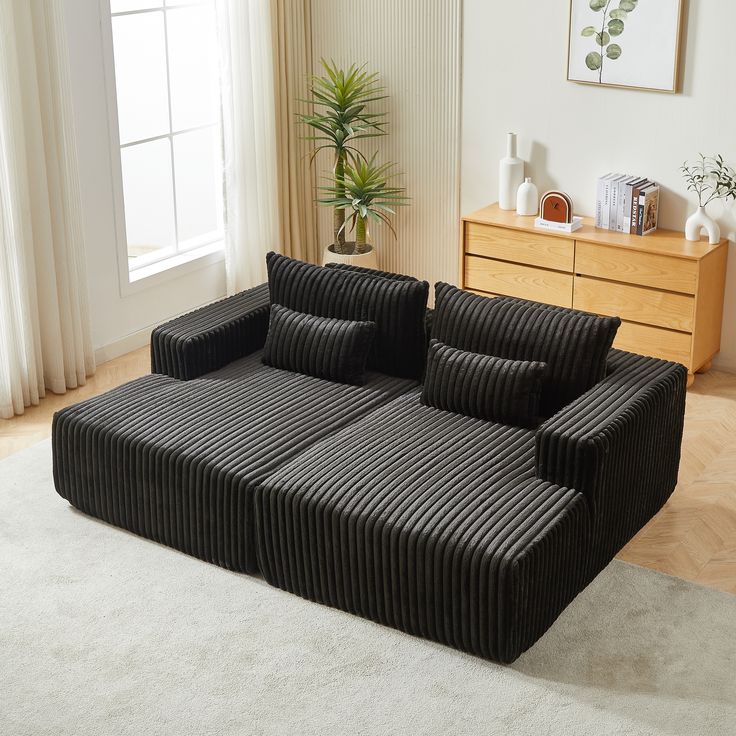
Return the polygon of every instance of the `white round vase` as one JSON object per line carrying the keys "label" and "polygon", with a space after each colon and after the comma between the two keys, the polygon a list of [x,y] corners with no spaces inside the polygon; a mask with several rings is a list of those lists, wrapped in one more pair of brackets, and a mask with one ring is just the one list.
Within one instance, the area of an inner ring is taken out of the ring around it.
{"label": "white round vase", "polygon": [[501,160],[499,166],[499,207],[503,210],[515,210],[517,193],[519,188],[524,181],[524,162],[517,155],[517,137],[515,133],[507,133],[507,156]]}
{"label": "white round vase", "polygon": [[[378,269],[378,261],[377,254],[372,245],[368,246],[368,252],[361,254],[339,254],[334,251],[334,245],[329,245],[324,249],[323,260],[323,265],[330,263],[339,263],[373,269]],[[355,244],[349,243],[345,244],[350,246]]]}
{"label": "white round vase", "polygon": [[716,244],[720,243],[721,237],[720,227],[716,221],[708,215],[704,207],[701,206],[687,219],[685,232],[687,241],[700,241],[703,229],[708,236],[710,244]]}
{"label": "white round vase", "polygon": [[518,189],[517,196],[517,202],[516,206],[517,214],[523,216],[537,216],[539,212],[539,192],[537,187],[533,184],[532,179],[527,177],[524,182]]}

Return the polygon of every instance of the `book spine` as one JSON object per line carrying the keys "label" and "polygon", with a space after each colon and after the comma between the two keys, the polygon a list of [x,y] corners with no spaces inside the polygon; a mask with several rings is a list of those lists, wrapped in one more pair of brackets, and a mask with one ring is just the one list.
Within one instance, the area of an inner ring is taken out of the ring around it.
{"label": "book spine", "polygon": [[638,222],[638,208],[640,192],[640,188],[636,187],[633,191],[632,195],[631,214],[631,222],[629,230],[630,234],[636,234],[636,229]]}
{"label": "book spine", "polygon": [[610,179],[604,180],[603,189],[602,214],[602,222],[601,227],[604,229],[608,229],[610,224],[610,201],[611,183]]}
{"label": "book spine", "polygon": [[622,203],[622,208],[620,226],[620,232],[630,232],[631,202],[631,196],[633,189],[632,184],[627,184],[624,189],[624,195]]}
{"label": "book spine", "polygon": [[595,227],[600,229],[602,226],[602,209],[603,187],[603,179],[599,178],[597,181],[596,196],[596,204]]}
{"label": "book spine", "polygon": [[617,212],[617,226],[616,228],[619,233],[624,231],[625,204],[628,185],[631,180],[632,179],[628,178],[621,182],[619,189],[619,196]]}
{"label": "book spine", "polygon": [[610,211],[609,230],[616,230],[617,226],[617,216],[618,198],[620,182],[618,180],[614,180],[611,187],[611,198]]}
{"label": "book spine", "polygon": [[638,201],[638,210],[637,215],[636,234],[640,236],[643,234],[643,224],[647,191],[640,194]]}

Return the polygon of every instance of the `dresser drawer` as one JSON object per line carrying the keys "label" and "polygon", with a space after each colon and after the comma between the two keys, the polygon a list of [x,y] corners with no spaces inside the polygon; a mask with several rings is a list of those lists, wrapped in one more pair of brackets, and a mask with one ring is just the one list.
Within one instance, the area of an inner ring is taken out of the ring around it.
{"label": "dresser drawer", "polygon": [[624,320],[688,332],[693,332],[695,297],[683,294],[679,294],[619,283],[603,281],[583,276],[575,278],[573,300],[573,308],[610,316],[619,316]]}
{"label": "dresser drawer", "polygon": [[575,270],[579,274],[682,293],[696,294],[698,264],[697,261],[629,250],[625,249],[577,241],[576,247]]}
{"label": "dresser drawer", "polygon": [[516,297],[566,307],[572,307],[573,275],[550,271],[519,264],[468,255],[465,259],[465,288],[500,295]]}
{"label": "dresser drawer", "polygon": [[660,358],[681,363],[691,369],[691,342],[692,338],[690,334],[622,321],[617,334],[613,347],[626,351]]}
{"label": "dresser drawer", "polygon": [[574,241],[540,234],[466,222],[465,227],[465,253],[572,273],[574,264]]}

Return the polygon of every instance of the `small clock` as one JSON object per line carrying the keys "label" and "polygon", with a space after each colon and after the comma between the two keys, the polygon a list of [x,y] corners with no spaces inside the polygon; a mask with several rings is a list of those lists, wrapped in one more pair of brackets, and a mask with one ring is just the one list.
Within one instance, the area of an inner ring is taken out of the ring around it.
{"label": "small clock", "polygon": [[542,219],[550,222],[563,223],[568,224],[573,222],[573,206],[571,198],[565,193],[558,191],[550,191],[545,193],[541,200],[540,212]]}

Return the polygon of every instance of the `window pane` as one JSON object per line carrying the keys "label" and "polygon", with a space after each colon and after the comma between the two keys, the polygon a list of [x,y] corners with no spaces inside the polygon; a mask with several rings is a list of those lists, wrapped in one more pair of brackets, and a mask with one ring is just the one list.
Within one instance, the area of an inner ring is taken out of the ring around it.
{"label": "window pane", "polygon": [[178,131],[216,122],[219,115],[219,97],[217,44],[214,5],[207,4],[200,6],[178,8],[167,12],[169,63],[173,130]]}
{"label": "window pane", "polygon": [[169,129],[165,42],[163,11],[113,17],[112,22],[120,139],[122,144],[167,133]]}
{"label": "window pane", "polygon": [[222,174],[220,133],[219,126],[181,134],[174,135],[174,153],[179,243],[180,247],[184,249],[214,241],[220,237],[222,228]]}
{"label": "window pane", "polygon": [[121,150],[125,216],[129,259],[175,247],[174,215],[170,144],[168,138],[127,147]]}
{"label": "window pane", "polygon": [[140,10],[144,9],[157,8],[162,7],[162,0],[110,0],[111,12],[116,13]]}

